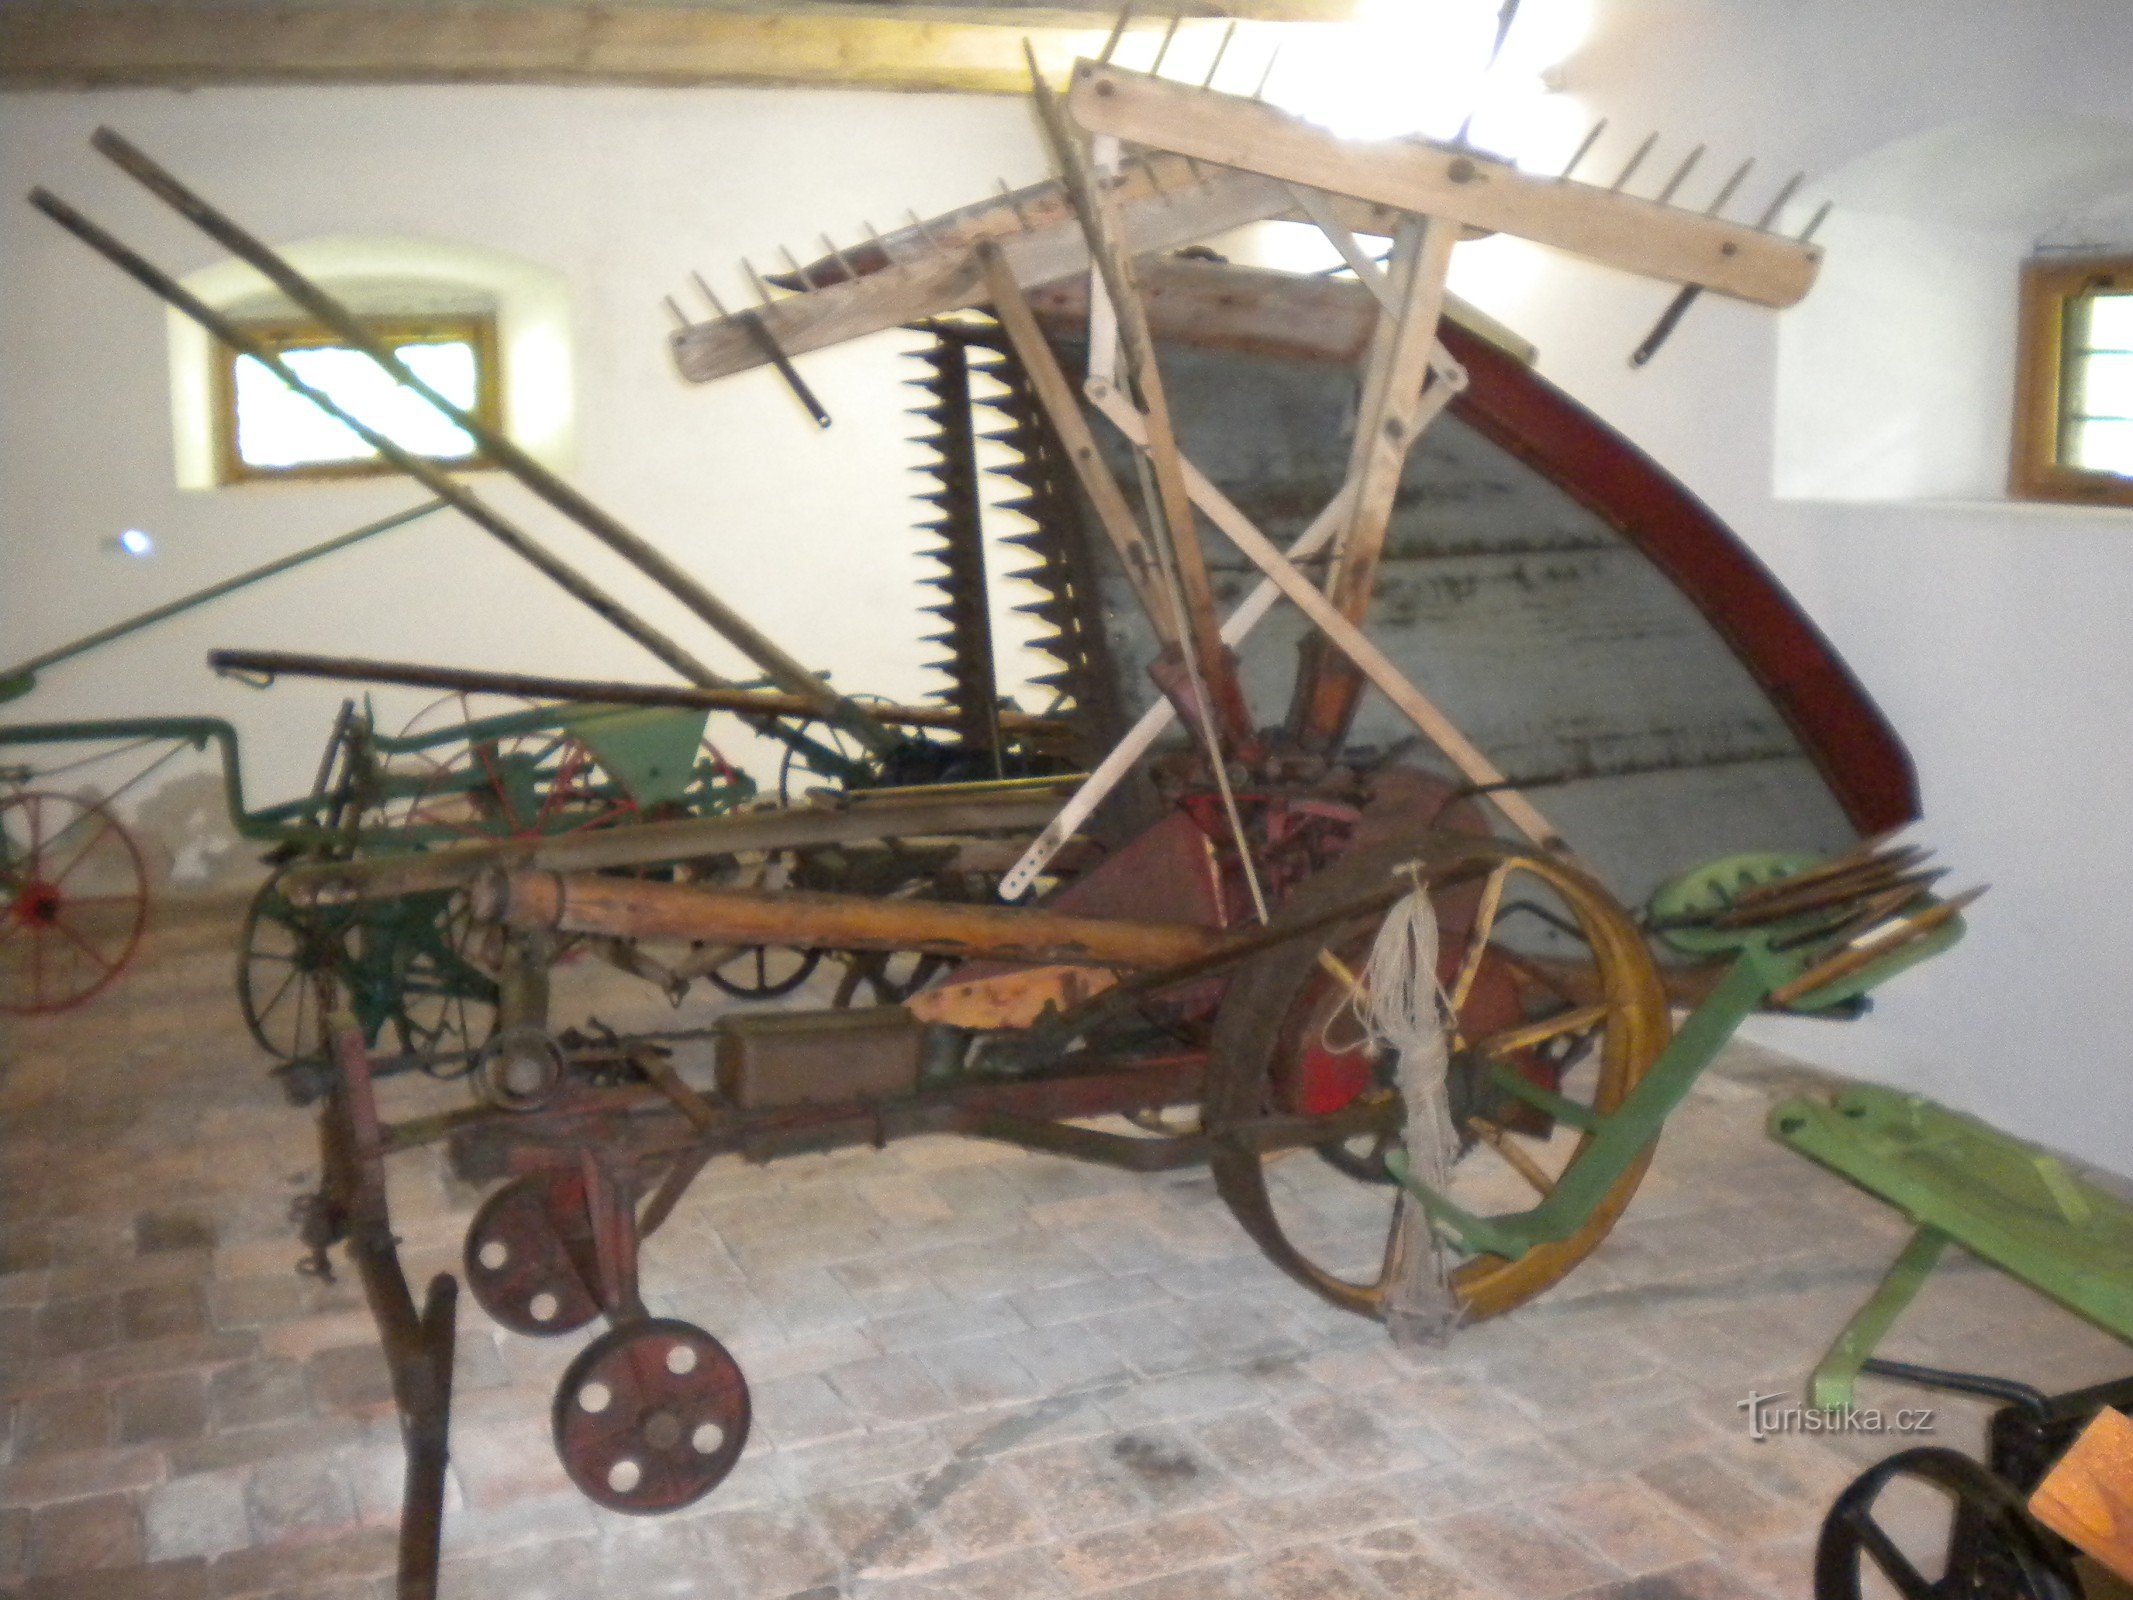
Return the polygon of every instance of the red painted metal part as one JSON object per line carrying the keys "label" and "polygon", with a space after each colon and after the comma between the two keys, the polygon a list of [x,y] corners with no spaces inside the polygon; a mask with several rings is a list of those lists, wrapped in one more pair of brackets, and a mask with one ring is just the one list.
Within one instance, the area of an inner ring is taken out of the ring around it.
{"label": "red painted metal part", "polygon": [[1467,368],[1470,386],[1452,403],[1452,414],[1527,463],[1611,525],[1655,563],[1723,636],[1790,724],[1853,824],[1869,836],[1917,819],[1920,809],[1914,770],[1901,743],[1836,652],[1766,569],[1717,516],[1620,434],[1514,357],[1446,319],[1439,329],[1445,345]]}
{"label": "red painted metal part", "polygon": [[83,1004],[109,985],[134,956],[146,923],[149,895],[143,854],[126,828],[104,806],[59,793],[25,790],[0,798],[0,1013],[31,1015],[64,1011]]}
{"label": "red painted metal part", "polygon": [[467,1285],[484,1311],[504,1328],[528,1336],[560,1335],[585,1326],[601,1313],[584,1175],[577,1168],[557,1166],[515,1178],[487,1197],[469,1225],[463,1253]]}
{"label": "red painted metal part", "polygon": [[570,1365],[559,1384],[553,1411],[554,1440],[561,1462],[582,1492],[602,1506],[625,1513],[653,1514],[675,1510],[700,1498],[728,1475],[741,1456],[751,1424],[750,1396],[742,1372],[725,1346],[702,1329],[672,1318],[624,1322],[592,1342]]}

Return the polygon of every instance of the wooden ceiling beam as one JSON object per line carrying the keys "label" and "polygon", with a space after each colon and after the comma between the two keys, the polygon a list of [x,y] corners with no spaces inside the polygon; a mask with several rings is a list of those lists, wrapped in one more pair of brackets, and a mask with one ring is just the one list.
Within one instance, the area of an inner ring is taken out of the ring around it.
{"label": "wooden ceiling beam", "polygon": [[[250,3],[74,4],[18,0],[0,6],[0,89],[294,83],[506,82],[663,85],[776,84],[1023,94],[1029,89],[1021,42],[1029,37],[1045,70],[1063,75],[1076,55],[1096,48],[1113,15],[1079,7],[821,5],[753,12],[716,4],[633,5],[509,4]],[[1353,11],[1354,0],[1237,0],[1186,7],[1196,16],[1238,15],[1261,20],[1333,21]]]}

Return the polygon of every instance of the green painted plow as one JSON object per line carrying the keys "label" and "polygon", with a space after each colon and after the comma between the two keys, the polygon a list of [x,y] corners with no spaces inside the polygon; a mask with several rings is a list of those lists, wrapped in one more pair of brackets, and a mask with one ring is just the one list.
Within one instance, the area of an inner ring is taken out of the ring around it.
{"label": "green painted plow", "polygon": [[2126,1341],[2133,1342],[2133,1206],[2070,1170],[2060,1158],[1924,1099],[1883,1088],[1859,1085],[1826,1102],[1797,1097],[1774,1108],[1768,1121],[1772,1136],[1903,1211],[1918,1228],[1873,1296],[1847,1326],[1813,1376],[1812,1403],[1821,1408],[1848,1408],[1857,1376],[1952,1242]]}

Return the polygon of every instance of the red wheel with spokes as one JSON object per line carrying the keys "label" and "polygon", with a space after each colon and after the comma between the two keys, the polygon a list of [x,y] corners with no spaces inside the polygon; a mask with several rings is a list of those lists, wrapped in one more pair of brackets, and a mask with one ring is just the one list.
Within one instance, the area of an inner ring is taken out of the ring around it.
{"label": "red wheel with spokes", "polygon": [[0,799],[0,1012],[22,1015],[58,1012],[82,1004],[110,983],[133,956],[145,925],[148,900],[147,876],[140,850],[130,834],[104,806],[55,792],[21,791]]}

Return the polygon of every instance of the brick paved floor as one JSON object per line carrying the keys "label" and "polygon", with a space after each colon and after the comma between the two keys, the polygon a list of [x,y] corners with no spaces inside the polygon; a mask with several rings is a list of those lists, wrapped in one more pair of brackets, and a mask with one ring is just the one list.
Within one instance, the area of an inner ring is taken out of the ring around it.
{"label": "brick paved floor", "polygon": [[[1262,1264],[1200,1173],[1131,1177],[975,1142],[936,1139],[751,1168],[716,1163],[646,1256],[646,1300],[727,1340],[752,1378],[758,1424],[743,1463],[720,1491],[672,1518],[612,1516],[569,1491],[547,1438],[552,1382],[585,1336],[542,1342],[502,1333],[463,1300],[445,1590],[452,1597],[855,1596],[883,1600],[1109,1595],[1138,1600],[1804,1596],[1811,1539],[1827,1501],[1885,1439],[1749,1438],[1738,1404],[1751,1390],[1789,1395],[1901,1242],[1895,1216],[1761,1136],[1763,1107],[1803,1081],[1786,1063],[1739,1048],[1680,1113],[1628,1218],[1598,1255],[1544,1301],[1419,1356],[1394,1351],[1379,1328],[1329,1310]],[[285,1211],[315,1175],[308,1119],[279,1101],[234,1017],[227,924],[167,921],[139,967],[92,1009],[0,1030],[0,1589],[32,1598],[365,1600],[389,1594],[399,1452],[381,1361],[354,1290],[297,1276]],[[2069,1387],[2133,1368],[2126,1350],[1993,1273],[1959,1259],[1937,1277],[1889,1350]],[[392,1176],[396,1216],[415,1272],[450,1268],[476,1195],[413,1155]],[[1936,1441],[1974,1446],[1982,1408],[1940,1401]],[[1861,1401],[1896,1406],[1913,1397],[1870,1385]]]}

